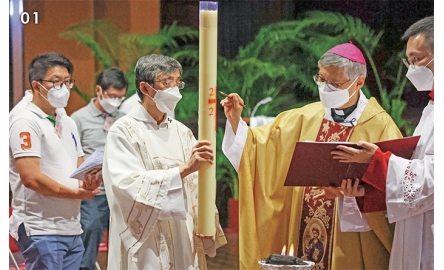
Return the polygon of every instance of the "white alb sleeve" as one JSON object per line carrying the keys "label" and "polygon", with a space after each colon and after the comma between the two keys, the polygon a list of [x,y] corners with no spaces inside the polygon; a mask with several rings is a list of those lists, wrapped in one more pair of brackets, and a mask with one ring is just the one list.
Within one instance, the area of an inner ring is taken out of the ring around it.
{"label": "white alb sleeve", "polygon": [[363,232],[370,231],[371,228],[364,214],[361,213],[357,205],[355,197],[344,196],[344,198],[338,198],[338,211],[340,224],[340,228],[342,232]]}
{"label": "white alb sleeve", "polygon": [[246,142],[248,131],[248,126],[244,120],[240,119],[236,135],[234,133],[231,125],[228,120],[226,123],[225,131],[222,143],[222,150],[225,155],[229,160],[237,172],[239,167],[242,154]]}
{"label": "white alb sleeve", "polygon": [[179,167],[173,168],[168,170],[166,177],[171,177],[171,183],[161,211],[159,217],[160,220],[185,220],[186,218],[185,202],[182,189],[182,180],[180,176]]}

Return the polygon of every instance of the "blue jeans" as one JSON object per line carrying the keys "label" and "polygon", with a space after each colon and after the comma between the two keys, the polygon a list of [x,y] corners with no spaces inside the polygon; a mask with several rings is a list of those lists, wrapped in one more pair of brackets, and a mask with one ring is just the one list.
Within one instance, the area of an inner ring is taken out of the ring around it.
{"label": "blue jeans", "polygon": [[109,219],[109,209],[106,195],[99,195],[89,200],[83,200],[81,203],[81,220],[80,220],[83,232],[81,235],[85,250],[80,267],[85,269],[94,270],[98,254],[98,250],[104,230],[108,229]]}
{"label": "blue jeans", "polygon": [[27,270],[79,270],[81,259],[83,255],[84,249],[80,235],[69,236],[61,235],[39,235],[27,236],[23,222],[19,227],[18,234],[19,238],[16,242],[17,245],[22,252]]}

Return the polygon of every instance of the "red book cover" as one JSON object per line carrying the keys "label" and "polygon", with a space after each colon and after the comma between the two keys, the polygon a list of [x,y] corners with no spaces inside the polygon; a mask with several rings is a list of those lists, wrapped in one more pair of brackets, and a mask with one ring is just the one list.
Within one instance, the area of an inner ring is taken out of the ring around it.
{"label": "red book cover", "polygon": [[[344,142],[297,142],[289,168],[284,186],[339,186],[344,178],[349,178],[353,179],[357,178],[361,179],[369,164],[357,163],[342,163],[332,158],[331,151],[335,149],[337,145],[344,145],[359,148],[356,143]],[[383,151],[389,151],[397,156],[410,159],[417,145],[420,136],[411,136],[403,138],[384,141],[375,143]]]}

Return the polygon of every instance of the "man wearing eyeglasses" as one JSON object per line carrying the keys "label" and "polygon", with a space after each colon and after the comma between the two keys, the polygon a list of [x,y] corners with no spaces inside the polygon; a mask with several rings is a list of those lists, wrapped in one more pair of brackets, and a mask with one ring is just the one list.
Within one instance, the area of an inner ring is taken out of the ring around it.
{"label": "man wearing eyeglasses", "polygon": [[84,249],[81,238],[80,211],[81,200],[93,198],[100,191],[96,188],[100,185],[101,178],[95,178],[89,181],[80,181],[69,177],[83,161],[83,153],[76,126],[73,120],[63,112],[75,81],[71,78],[73,71],[73,66],[69,59],[59,53],[47,53],[38,56],[32,60],[28,68],[29,80],[33,94],[32,101],[10,118],[9,129],[10,183],[13,195],[13,199],[11,205],[13,209],[9,222],[9,230],[11,235],[15,240],[25,259],[26,269],[70,269],[75,270],[79,268]]}
{"label": "man wearing eyeglasses", "polygon": [[[127,113],[138,103],[140,103],[140,99],[137,93],[138,92],[136,92],[126,100],[123,103],[119,108],[122,112]],[[175,82],[170,80],[164,80],[162,83],[169,88],[169,86],[171,86],[176,83]],[[171,110],[167,112],[167,115],[172,118],[175,118],[175,114],[174,110]],[[185,86],[183,85],[178,87],[181,89]],[[183,83],[184,85],[184,81],[179,83]]]}
{"label": "man wearing eyeglasses", "polygon": [[216,236],[207,236],[196,234],[197,216],[197,172],[203,164],[213,164],[214,160],[209,141],[196,141],[190,129],[169,116],[181,98],[180,90],[186,85],[181,81],[182,67],[177,60],[163,55],[152,54],[140,57],[135,68],[135,79],[138,95],[140,99],[126,115],[116,121],[110,129],[106,140],[103,167],[103,176],[110,209],[110,229],[109,236],[108,265],[116,269],[206,269],[206,255],[215,256],[216,248],[226,243],[218,218],[216,206],[214,204],[214,216],[216,223]]}
{"label": "man wearing eyeglasses", "polygon": [[[75,122],[79,132],[81,144],[86,158],[92,154],[97,150],[103,152],[106,138],[109,129],[114,122],[125,114],[118,109],[125,96],[128,86],[128,80],[123,71],[115,67],[103,70],[97,77],[95,87],[96,97],[92,99],[88,105],[72,113],[71,117]],[[81,204],[81,212],[82,238],[85,249],[80,269],[90,270],[94,270],[98,254],[98,250],[104,230],[108,229],[109,219],[109,208],[103,183],[99,187],[100,193],[91,200],[83,200]]]}
{"label": "man wearing eyeglasses", "polygon": [[319,89],[320,101],[303,107],[283,112],[270,124],[255,128],[249,128],[241,118],[243,99],[234,93],[221,101],[227,120],[222,149],[238,172],[239,180],[240,232],[240,269],[257,269],[257,261],[282,250],[283,246],[295,245],[296,255],[306,260],[310,259],[304,253],[304,248],[310,238],[310,228],[312,224],[319,224],[325,238],[322,242],[325,251],[316,263],[316,267],[326,269],[387,269],[388,265],[393,234],[384,212],[368,213],[365,218],[369,220],[362,232],[341,232],[342,227],[347,227],[348,214],[355,213],[361,216],[354,197],[317,197],[323,190],[310,187],[283,187],[296,143],[305,140],[325,142],[344,141],[355,142],[364,139],[374,142],[402,137],[397,126],[374,98],[368,99],[361,90],[366,80],[366,61],[361,51],[353,43],[344,43],[331,48],[318,61],[319,72],[313,78]]}
{"label": "man wearing eyeglasses", "polygon": [[[421,136],[411,159],[405,159],[388,152],[382,152],[376,145],[363,141],[359,143],[364,149],[356,151],[348,147],[338,147],[341,151],[334,151],[332,157],[343,162],[350,162],[369,163],[369,167],[363,177],[364,181],[384,194],[388,214],[388,218],[391,223],[396,222],[395,234],[390,262],[390,269],[434,269],[434,263],[434,15],[419,20],[407,29],[402,38],[407,41],[406,56],[405,62],[408,69],[406,76],[418,91],[430,91],[430,102],[424,109],[420,120],[413,134]],[[374,190],[352,187],[349,182],[347,193],[351,196],[363,196],[364,204],[369,202]]]}

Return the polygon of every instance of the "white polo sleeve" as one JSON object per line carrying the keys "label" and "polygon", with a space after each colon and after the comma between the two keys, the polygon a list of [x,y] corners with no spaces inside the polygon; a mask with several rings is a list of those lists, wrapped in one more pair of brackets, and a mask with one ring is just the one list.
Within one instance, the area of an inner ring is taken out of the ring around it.
{"label": "white polo sleeve", "polygon": [[41,157],[41,138],[43,133],[40,127],[34,120],[22,118],[17,118],[12,120],[10,124],[9,133],[9,141],[10,149],[14,158],[29,156]]}

